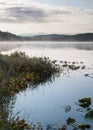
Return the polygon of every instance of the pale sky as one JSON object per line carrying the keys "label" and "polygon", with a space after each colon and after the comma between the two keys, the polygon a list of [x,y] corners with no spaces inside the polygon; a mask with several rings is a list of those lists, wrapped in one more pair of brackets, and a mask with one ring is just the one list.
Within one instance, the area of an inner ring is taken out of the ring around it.
{"label": "pale sky", "polygon": [[93,32],[93,0],[0,0],[0,30],[2,31],[6,31],[11,32],[17,34],[26,34],[30,33],[34,34],[41,33],[51,33],[68,34],[72,34],[89,32]]}

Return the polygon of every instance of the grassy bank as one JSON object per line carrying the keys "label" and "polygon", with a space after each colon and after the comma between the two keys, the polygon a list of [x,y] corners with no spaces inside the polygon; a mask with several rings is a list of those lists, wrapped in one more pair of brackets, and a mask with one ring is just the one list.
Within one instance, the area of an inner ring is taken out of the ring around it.
{"label": "grassy bank", "polygon": [[10,101],[14,100],[13,97],[19,92],[24,90],[28,87],[28,83],[30,83],[32,87],[39,84],[47,81],[54,77],[55,75],[60,73],[59,69],[60,70],[58,65],[56,65],[55,61],[50,61],[49,58],[43,57],[45,58],[35,58],[37,57],[29,58],[29,57],[25,55],[25,53],[20,52],[16,52],[8,56],[9,55],[4,55],[0,54],[0,130],[18,130],[29,129],[29,125],[26,124],[24,120],[8,120],[8,116],[10,111],[9,104],[10,106]]}
{"label": "grassy bank", "polygon": [[37,57],[30,58],[25,55],[25,53],[19,52],[20,53],[16,52],[10,55],[11,56],[5,55],[0,55],[0,85],[2,89],[0,89],[0,93],[2,94],[5,90],[5,94],[11,95],[23,90],[27,88],[27,83],[29,82],[33,85],[39,84],[40,83],[45,82],[51,78],[53,76],[58,73],[59,73],[59,66],[55,64],[55,62],[48,60],[50,59],[45,57],[43,58],[35,58]]}

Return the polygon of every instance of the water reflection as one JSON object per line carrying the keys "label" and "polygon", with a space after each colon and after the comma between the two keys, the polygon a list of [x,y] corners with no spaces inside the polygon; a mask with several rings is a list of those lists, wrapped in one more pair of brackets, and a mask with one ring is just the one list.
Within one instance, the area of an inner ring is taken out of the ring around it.
{"label": "water reflection", "polygon": [[[19,112],[20,117],[26,119],[27,122],[36,122],[40,121],[44,126],[48,123],[62,122],[63,123],[69,117],[77,118],[77,122],[87,122],[91,124],[91,130],[93,130],[93,121],[85,120],[82,115],[82,114],[75,111],[77,107],[78,106],[74,105],[74,102],[81,98],[86,97],[91,97],[93,100],[93,78],[89,77],[93,77],[93,73],[92,75],[93,70],[92,68],[91,71],[91,75],[86,72],[87,71],[77,74],[75,73],[72,75],[65,76],[61,75],[61,76],[54,79],[53,83],[40,84],[39,86],[34,89],[30,89],[31,85],[26,91],[18,93],[16,96],[15,108],[13,110],[14,116],[19,110],[20,114]],[[69,42],[71,43],[65,42],[38,42],[27,42],[25,43],[13,43],[16,45],[12,48],[9,49],[12,51],[1,49],[1,44],[0,47],[1,51],[3,51],[2,53],[6,54],[10,54],[12,52],[16,50],[26,52],[27,55],[32,56],[47,56],[54,60],[73,62],[72,61],[78,62],[80,63],[81,61],[88,66],[88,65],[92,67],[93,68],[93,43],[75,43]],[[67,106],[70,105],[74,107],[67,113],[64,112],[64,109],[59,109],[59,106]]]}
{"label": "water reflection", "polygon": [[[22,114],[21,112],[20,115],[23,119],[27,113],[31,114],[28,116],[30,116],[29,120],[34,122],[38,122],[39,121],[43,123],[44,126],[47,123],[52,123],[60,121],[65,122],[66,118],[70,116],[77,119],[78,122],[86,122],[82,116],[81,116],[82,114],[75,111],[77,108],[77,106],[73,104],[77,101],[77,100],[83,97],[89,97],[93,98],[93,93],[92,95],[93,90],[92,83],[93,85],[93,80],[89,78],[87,80],[83,75],[75,76],[74,75],[70,77],[62,77],[64,76],[54,79],[56,80],[52,83],[47,83],[43,85],[39,85],[37,89],[32,90],[28,88],[26,91],[17,95],[17,98],[15,106],[14,113],[18,111],[23,108]],[[67,105],[69,104],[73,107],[70,112],[66,114],[64,111],[64,108],[59,110],[59,106],[63,106],[62,107]],[[91,124],[93,123],[89,121]],[[28,118],[25,119],[28,120]],[[93,126],[92,127],[93,129]]]}
{"label": "water reflection", "polygon": [[[91,60],[93,57],[93,43],[91,42],[16,42],[12,44],[14,45],[14,47],[12,46],[13,48],[8,51],[7,48],[10,49],[7,47],[7,43],[5,43],[5,47],[6,46],[2,51],[1,53],[4,54],[9,54],[15,51],[20,51],[25,52],[28,56],[32,57],[36,56],[34,57],[44,57],[44,56],[48,57],[52,60],[56,60],[60,61],[63,60],[63,61],[65,60],[71,62],[75,61],[80,62],[82,61],[90,67],[90,65],[93,65],[93,61]],[[0,43],[0,47],[1,49],[1,45]],[[6,49],[7,51],[3,50]],[[8,46],[11,47],[11,45]],[[90,50],[92,51],[89,51]]]}
{"label": "water reflection", "polygon": [[[85,43],[81,42],[46,42],[48,43],[44,42],[46,43],[42,42],[34,42],[36,43],[32,42],[34,43],[30,43],[30,47],[31,46],[34,48],[38,47],[39,48],[49,48],[56,49],[69,48],[73,48],[85,50],[93,50],[93,43],[91,42],[86,43],[84,42]],[[29,44],[26,45],[29,46]]]}
{"label": "water reflection", "polygon": [[77,50],[78,49],[85,50],[93,50],[93,43],[87,43],[79,44],[81,43],[77,44],[76,45]]}
{"label": "water reflection", "polygon": [[20,46],[20,44],[13,43],[5,42],[4,43],[0,42],[0,52],[4,51],[8,51],[13,49],[21,47]]}
{"label": "water reflection", "polygon": [[56,49],[69,48],[73,48],[85,50],[93,50],[93,42],[12,42],[14,43],[10,42],[11,43],[7,42],[2,42],[4,43],[0,42],[0,51],[6,51],[11,50],[16,48],[25,47],[23,46],[29,47],[29,46],[33,48],[40,48],[38,49],[43,48],[49,48]]}
{"label": "water reflection", "polygon": [[[43,48],[49,48],[56,49],[69,48],[73,48],[85,50],[93,50],[93,42],[29,42],[31,43],[26,43],[26,46],[32,46],[34,48],[40,48],[38,49]],[[20,46],[25,46],[21,44],[20,44]]]}

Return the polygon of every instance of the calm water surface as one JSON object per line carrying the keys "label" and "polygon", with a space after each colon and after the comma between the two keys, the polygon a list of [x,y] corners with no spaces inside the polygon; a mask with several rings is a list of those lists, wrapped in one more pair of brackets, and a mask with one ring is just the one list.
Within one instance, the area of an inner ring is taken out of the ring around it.
{"label": "calm water surface", "polygon": [[[85,120],[84,117],[84,113],[78,112],[77,110],[78,106],[75,105],[75,102],[79,99],[85,97],[90,97],[93,99],[93,78],[87,77],[84,76],[84,74],[89,73],[93,77],[93,43],[87,43],[65,42],[37,42],[25,42],[21,43],[0,43],[0,50],[2,54],[9,54],[15,51],[22,51],[24,52],[31,57],[35,56],[40,57],[44,57],[44,56],[48,57],[52,60],[64,61],[68,61],[73,62],[73,61],[80,62],[84,62],[84,64],[88,69],[82,71],[74,72],[65,76],[61,75],[60,76],[55,78],[54,81],[45,83],[46,84],[38,85],[38,87],[34,89],[29,88],[22,92],[16,95],[16,99],[15,106],[13,110],[13,111],[15,115],[18,111],[21,118],[25,118],[28,123],[31,122],[42,122],[43,125],[46,125],[48,123],[58,123],[62,122],[64,123],[67,118],[70,117],[76,118],[77,122],[86,122],[91,124],[91,130],[93,130],[93,120]],[[63,107],[68,105],[71,105],[72,108],[70,112],[66,113],[65,112]],[[93,105],[93,101],[92,100],[92,103]]]}

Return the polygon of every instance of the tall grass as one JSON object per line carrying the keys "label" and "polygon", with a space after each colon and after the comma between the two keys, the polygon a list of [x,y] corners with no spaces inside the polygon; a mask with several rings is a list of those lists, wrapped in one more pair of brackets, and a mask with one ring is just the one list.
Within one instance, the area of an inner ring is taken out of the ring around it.
{"label": "tall grass", "polygon": [[12,91],[12,93],[18,92],[18,91],[23,90],[27,87],[27,82],[30,82],[32,85],[41,83],[46,81],[52,77],[53,76],[59,73],[59,66],[57,65],[53,62],[49,60],[50,59],[45,57],[43,58],[35,58],[37,57],[29,58],[29,57],[25,55],[25,53],[20,52],[16,52],[10,55],[11,56],[5,55],[0,55],[0,83],[2,87],[8,91],[9,91],[8,94]]}
{"label": "tall grass", "polygon": [[59,66],[55,64],[55,62],[48,60],[50,59],[45,57],[43,58],[35,58],[37,57],[29,58],[29,57],[24,54],[26,53],[20,52],[15,52],[9,56],[8,55],[4,55],[0,54],[0,130],[21,130],[30,129],[29,125],[27,124],[26,124],[24,120],[9,120],[8,118],[10,109],[9,111],[9,108],[10,102],[13,98],[15,94],[26,89],[28,86],[28,82],[32,85],[37,85],[37,84],[45,82],[50,79],[57,74],[61,73],[60,72]]}

